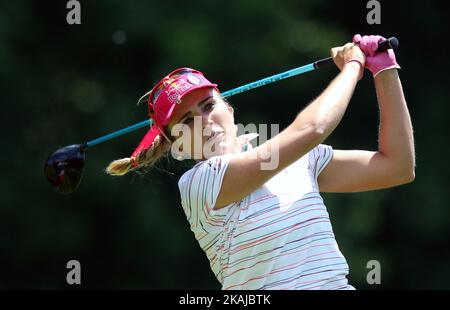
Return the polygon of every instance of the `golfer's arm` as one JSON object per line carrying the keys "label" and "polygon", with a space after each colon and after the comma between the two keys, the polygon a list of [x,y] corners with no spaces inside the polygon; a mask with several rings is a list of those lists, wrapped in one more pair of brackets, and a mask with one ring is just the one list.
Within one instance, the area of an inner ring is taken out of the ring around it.
{"label": "golfer's arm", "polygon": [[415,177],[415,158],[413,132],[411,121],[398,74],[396,68],[379,73],[375,79],[376,90],[380,111],[379,142],[378,151],[350,150],[335,150],[331,161],[318,177],[319,189],[324,192],[355,192],[387,188],[412,182]]}
{"label": "golfer's arm", "polygon": [[330,84],[323,93],[304,109],[288,127],[275,137],[246,153],[235,154],[231,159],[224,176],[221,188],[214,208],[218,209],[242,199],[261,186],[272,177],[325,140],[328,136],[337,126],[345,112],[358,80],[360,65],[354,62],[349,62],[339,74]]}
{"label": "golfer's arm", "polygon": [[379,152],[391,160],[394,164],[396,172],[400,175],[409,178],[414,178],[415,158],[414,142],[412,125],[401,83],[396,68],[379,73],[375,79],[376,91],[380,110],[379,147]]}

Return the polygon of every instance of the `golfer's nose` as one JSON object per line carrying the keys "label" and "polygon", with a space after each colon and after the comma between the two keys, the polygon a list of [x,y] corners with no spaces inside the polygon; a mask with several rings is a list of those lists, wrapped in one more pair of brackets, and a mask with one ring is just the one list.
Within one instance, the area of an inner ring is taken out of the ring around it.
{"label": "golfer's nose", "polygon": [[210,127],[211,128],[213,124],[213,122],[209,117],[209,115],[206,115],[206,117],[203,113],[202,116],[202,127],[203,129],[207,127]]}

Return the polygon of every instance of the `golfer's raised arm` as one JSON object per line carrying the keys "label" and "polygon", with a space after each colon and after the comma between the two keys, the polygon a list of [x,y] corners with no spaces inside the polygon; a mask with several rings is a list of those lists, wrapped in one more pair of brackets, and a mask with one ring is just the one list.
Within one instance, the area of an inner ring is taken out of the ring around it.
{"label": "golfer's raised arm", "polygon": [[403,175],[408,179],[414,179],[415,157],[413,131],[411,121],[399,76],[397,70],[393,69],[382,72],[375,77],[375,84],[380,112],[379,143],[379,151],[393,162],[392,166],[397,170],[399,175]]}
{"label": "golfer's raised arm", "polygon": [[375,53],[369,49],[374,48],[385,38],[378,36],[366,36],[354,35],[353,42],[359,44],[363,52],[368,56],[366,66],[372,73],[374,78],[378,102],[380,109],[379,152],[387,158],[391,163],[392,169],[401,181],[405,180],[408,182],[414,179],[415,159],[414,142],[412,125],[401,83],[397,71],[400,67],[396,60],[395,53],[391,50],[381,53]]}
{"label": "golfer's raised arm", "polygon": [[[336,64],[341,70],[339,74],[330,84],[320,96],[299,113],[293,122],[279,134],[261,145],[246,153],[241,153],[233,155],[224,176],[221,188],[216,201],[214,208],[218,209],[245,197],[261,186],[280,171],[297,160],[326,139],[331,132],[335,129],[344,114],[364,66],[365,56],[358,47],[352,44],[348,44],[342,47],[332,49],[331,53]],[[272,169],[262,169],[266,163],[272,160],[275,155],[277,159],[277,165]],[[268,160],[267,152],[272,155]]]}

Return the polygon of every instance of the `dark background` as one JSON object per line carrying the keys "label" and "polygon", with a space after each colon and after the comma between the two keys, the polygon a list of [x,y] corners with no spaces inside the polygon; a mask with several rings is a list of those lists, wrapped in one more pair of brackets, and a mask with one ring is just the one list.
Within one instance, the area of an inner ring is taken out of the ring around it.
{"label": "dark background", "polygon": [[[136,100],[162,76],[180,66],[198,68],[223,91],[329,56],[330,48],[350,41],[354,33],[397,36],[400,41],[397,59],[402,67],[400,74],[415,130],[417,165],[415,183],[391,189],[355,194],[324,194],[338,243],[350,266],[349,282],[358,289],[450,289],[450,236],[448,116],[448,24],[444,1],[381,1],[381,25],[367,25],[367,1],[132,1],[81,0],[81,25],[67,25],[66,0],[56,1],[1,1],[0,6],[0,83],[2,98],[2,155],[3,176],[0,180],[0,289],[74,288],[66,283],[66,263],[73,259],[80,260],[82,271],[82,288],[167,289],[220,289],[219,284],[210,270],[207,260],[190,230],[180,204],[177,184],[178,176],[189,167],[170,158],[162,160],[148,175],[113,178],[103,172],[110,160],[129,156],[145,132],[140,130],[89,149],[82,184],[76,193],[65,196],[54,192],[43,176],[43,162],[58,147],[93,139],[143,120],[147,116],[146,106],[135,107]],[[281,129],[288,125],[302,108],[322,91],[337,73],[338,68],[330,67],[238,95],[229,100],[236,110],[236,123],[279,123]],[[359,84],[342,123],[325,142],[337,149],[377,149],[378,110],[372,76],[367,72]],[[374,259],[381,262],[381,285],[367,285],[367,262]]]}

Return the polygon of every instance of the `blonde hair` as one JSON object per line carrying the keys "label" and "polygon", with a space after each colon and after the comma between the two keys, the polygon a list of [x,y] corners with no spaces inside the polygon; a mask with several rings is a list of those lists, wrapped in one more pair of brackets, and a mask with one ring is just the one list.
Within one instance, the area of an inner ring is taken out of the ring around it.
{"label": "blonde hair", "polygon": [[[149,168],[155,164],[159,159],[167,155],[171,148],[171,142],[166,139],[162,134],[158,134],[155,138],[150,148],[147,149],[138,153],[135,159],[136,167],[133,167],[131,158],[124,158],[112,161],[105,170],[106,173],[113,176],[121,176],[126,174],[131,171],[137,172]],[[151,91],[147,91],[144,95],[140,97],[136,105],[139,105],[147,102],[149,95]]]}
{"label": "blonde hair", "polygon": [[168,154],[171,148],[171,143],[160,134],[155,138],[155,139],[149,149],[140,152],[136,157],[135,162],[137,163],[137,167],[132,166],[131,158],[124,158],[112,161],[105,170],[107,174],[114,176],[121,176],[131,171],[146,170],[144,169],[149,168],[152,166],[161,158]]}

